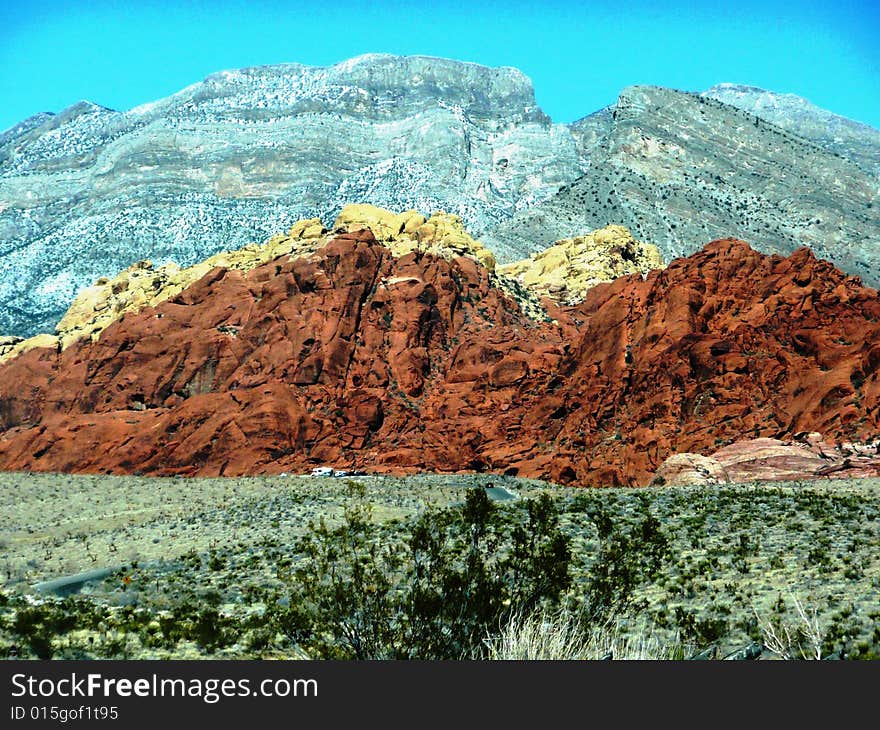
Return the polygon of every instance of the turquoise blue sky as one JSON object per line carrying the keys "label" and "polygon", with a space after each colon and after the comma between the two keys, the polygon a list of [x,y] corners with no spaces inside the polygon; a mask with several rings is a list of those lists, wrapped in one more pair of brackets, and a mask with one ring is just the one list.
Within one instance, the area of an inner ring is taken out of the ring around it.
{"label": "turquoise blue sky", "polygon": [[325,65],[366,52],[431,55],[520,68],[533,79],[539,104],[557,121],[572,121],[613,102],[622,86],[644,83],[698,91],[720,82],[732,81],[800,95],[831,111],[880,127],[880,11],[870,2],[786,2],[775,0],[715,3],[602,1],[590,3],[554,1],[410,2],[281,2],[277,0],[206,2],[155,0],[126,1],[1,0],[0,13],[0,130],[40,111],[57,111],[83,98],[121,110],[170,94],[221,69],[285,62]]}

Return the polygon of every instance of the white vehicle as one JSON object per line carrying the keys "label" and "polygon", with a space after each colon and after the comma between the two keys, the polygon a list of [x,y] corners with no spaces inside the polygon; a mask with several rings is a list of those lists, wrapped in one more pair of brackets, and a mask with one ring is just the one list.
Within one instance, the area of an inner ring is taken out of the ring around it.
{"label": "white vehicle", "polygon": [[340,470],[329,467],[314,467],[311,472],[311,476],[316,477],[334,477],[336,478],[349,476],[358,473],[345,470]]}

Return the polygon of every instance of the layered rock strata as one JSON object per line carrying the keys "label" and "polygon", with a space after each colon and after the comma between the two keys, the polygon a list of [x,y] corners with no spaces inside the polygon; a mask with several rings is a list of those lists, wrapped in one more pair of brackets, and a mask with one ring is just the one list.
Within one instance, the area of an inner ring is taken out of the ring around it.
{"label": "layered rock strata", "polygon": [[868,125],[838,115],[821,108],[803,98],[791,93],[779,93],[743,84],[721,83],[701,93],[702,97],[708,97],[751,113],[787,131],[809,140],[859,165],[865,171],[880,178],[880,131]]}

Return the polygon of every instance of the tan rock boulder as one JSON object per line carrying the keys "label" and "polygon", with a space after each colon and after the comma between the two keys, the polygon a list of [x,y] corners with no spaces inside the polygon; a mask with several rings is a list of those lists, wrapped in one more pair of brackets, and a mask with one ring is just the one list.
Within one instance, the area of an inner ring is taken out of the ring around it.
{"label": "tan rock boulder", "polygon": [[471,256],[481,263],[488,271],[494,271],[496,262],[493,254],[478,241],[472,238],[465,229],[459,216],[439,211],[433,214],[426,222],[417,229],[416,233],[419,243],[426,247],[430,252],[439,254],[447,258],[457,255]]}
{"label": "tan rock boulder", "polygon": [[[680,485],[716,483],[722,481],[741,483],[765,481],[791,481],[825,478],[877,478],[880,474],[880,443],[827,443],[818,432],[795,434],[794,441],[771,438],[744,439],[725,446],[708,456],[689,453],[677,454],[668,458],[656,472],[652,484]],[[724,478],[716,479],[722,473]]]}
{"label": "tan rock boulder", "polygon": [[654,269],[664,268],[665,264],[657,246],[638,242],[624,226],[610,225],[585,235],[557,241],[554,245],[528,259],[499,267],[500,273],[514,278],[540,296],[548,296],[558,302],[570,305],[582,301],[587,290],[598,284],[637,272],[643,275]]}
{"label": "tan rock boulder", "polygon": [[310,219],[304,219],[297,222],[289,229],[287,237],[295,240],[302,239],[306,239],[319,238],[327,232],[319,218],[312,218]]}
{"label": "tan rock boulder", "polygon": [[399,214],[368,204],[351,204],[344,206],[333,225],[333,230],[337,232],[354,232],[359,230],[370,229],[377,241],[382,242],[392,241],[405,233],[408,238],[426,221],[425,217],[414,210],[405,211]]}
{"label": "tan rock boulder", "polygon": [[669,457],[656,472],[651,484],[655,486],[669,485],[674,486],[710,485],[729,482],[730,478],[724,466],[717,459],[693,453],[681,453]]}
{"label": "tan rock boulder", "polygon": [[712,457],[724,465],[737,482],[790,480],[814,476],[828,462],[808,444],[781,440],[773,438],[759,438],[735,442],[716,451]]}
{"label": "tan rock boulder", "polygon": [[23,338],[15,336],[0,336],[0,357],[9,352],[18,344],[23,341]]}

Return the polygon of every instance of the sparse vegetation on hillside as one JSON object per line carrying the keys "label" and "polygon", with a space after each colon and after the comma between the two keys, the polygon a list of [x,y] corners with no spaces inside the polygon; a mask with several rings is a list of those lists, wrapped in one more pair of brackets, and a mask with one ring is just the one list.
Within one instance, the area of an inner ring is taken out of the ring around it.
{"label": "sparse vegetation on hillside", "polygon": [[[255,502],[244,481],[208,511],[183,517],[175,511],[172,524],[189,524],[202,541],[173,559],[130,560],[105,580],[65,599],[30,595],[28,584],[9,582],[0,596],[0,656],[69,658],[322,657],[349,658],[395,657],[448,658],[539,656],[549,658],[656,657],[727,656],[755,642],[767,647],[763,656],[876,658],[880,652],[880,613],[875,606],[880,583],[880,502],[876,481],[692,488],[562,490],[547,485],[487,476],[468,478],[476,492],[441,486],[438,477],[410,478],[345,485],[338,481],[278,481]],[[41,528],[34,522],[33,553],[22,552],[22,535],[8,536],[10,558],[39,561]],[[490,502],[483,487],[495,482],[519,492],[519,500]],[[220,482],[187,481],[191,504],[219,489]],[[103,562],[109,537],[98,530],[88,538]],[[157,523],[142,538],[162,534],[166,552],[176,539]],[[121,555],[144,548],[113,533]],[[23,562],[7,564],[7,578],[21,574]],[[232,539],[217,539],[212,520],[222,518],[217,527]],[[316,488],[323,498],[311,503],[305,495]],[[285,513],[309,505],[293,522]],[[77,569],[92,567],[84,552]],[[245,522],[259,527],[246,533]]]}

